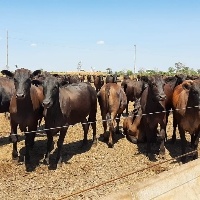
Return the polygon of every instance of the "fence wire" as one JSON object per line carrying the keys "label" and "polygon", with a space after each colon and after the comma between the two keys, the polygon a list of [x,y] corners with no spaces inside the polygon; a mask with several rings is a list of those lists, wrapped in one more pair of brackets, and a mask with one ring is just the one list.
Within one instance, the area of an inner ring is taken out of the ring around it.
{"label": "fence wire", "polygon": [[[68,127],[73,126],[77,124],[82,124],[80,125],[88,124],[88,125],[90,124],[102,122],[115,120],[118,119],[124,119],[128,117],[132,118],[133,116],[134,115],[134,117],[144,116],[157,114],[171,112],[178,111],[182,110],[191,109],[197,108],[200,109],[200,106],[189,106],[187,107],[186,107],[178,109],[172,109],[168,110],[158,111],[147,113],[137,114],[130,115],[131,113],[128,114],[128,116],[122,116],[119,118],[116,117],[115,119],[100,119],[92,122],[82,123],[80,122],[72,125],[71,123],[71,125],[69,124],[61,126],[54,127],[48,128],[40,128],[45,126],[45,124],[40,125],[42,126],[37,127],[37,130],[33,131],[28,131],[20,132],[24,134],[35,133],[39,135],[44,135],[44,132],[47,131],[52,130],[66,128],[70,128]],[[11,133],[13,134],[11,135],[19,135],[17,134]]]}
{"label": "fence wire", "polygon": [[72,197],[83,193],[94,189],[102,186],[107,184],[124,178],[137,173],[142,172],[146,170],[150,169],[162,164],[175,160],[179,159],[185,156],[187,156],[193,154],[197,152],[197,150],[196,150],[189,152],[173,158],[167,159],[163,161],[157,163],[153,165],[140,169],[136,170],[120,176],[116,178],[111,179],[96,185],[73,193],[72,194],[64,195],[59,198],[57,198],[57,200],[61,200],[66,199],[70,197]]}

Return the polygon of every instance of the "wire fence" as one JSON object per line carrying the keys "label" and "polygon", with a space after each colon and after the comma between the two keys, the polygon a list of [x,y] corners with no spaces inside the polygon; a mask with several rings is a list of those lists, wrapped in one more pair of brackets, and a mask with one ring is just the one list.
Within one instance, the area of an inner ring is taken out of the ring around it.
{"label": "wire fence", "polygon": [[[66,128],[70,128],[68,127],[76,125],[74,124],[67,124],[66,122],[66,125],[53,127],[47,128],[42,128],[46,125],[45,124],[41,124],[43,125],[37,127],[37,130],[31,131],[26,131],[20,133],[26,134],[33,133],[37,133],[39,135],[44,135],[44,132],[47,131],[59,129]],[[189,106],[187,107],[186,107],[178,109],[174,109],[159,111],[151,112],[149,113],[135,114],[134,113],[134,117],[140,117],[149,115],[153,115],[163,113],[168,113],[166,112],[173,113],[175,111],[177,111],[189,109],[198,109],[196,108],[200,109],[200,107],[198,106]],[[116,117],[115,119],[99,119],[95,121],[89,121],[86,123],[81,123],[81,125],[87,124],[91,124],[96,123],[103,122],[107,121],[106,122],[118,119],[124,119],[128,117],[128,118],[132,118],[133,116],[130,112],[128,115],[129,116],[122,116],[119,118]],[[19,135],[17,134],[13,134],[12,132],[12,135]]]}
{"label": "wire fence", "polygon": [[[171,161],[177,160],[185,156],[190,155],[191,155],[197,152],[197,150],[195,150],[185,154],[161,161],[159,161],[156,163],[150,166],[146,167],[133,171],[131,171],[125,174],[121,174],[121,175],[115,178],[112,178],[108,180],[102,182],[91,187],[88,187],[84,189],[76,191],[70,194],[63,195],[60,197],[55,199],[59,200],[66,199],[77,196],[78,195],[94,190],[104,186],[110,183],[112,183],[125,178],[134,174],[136,174],[140,172],[145,172],[143,171],[148,170],[168,162],[173,162]],[[43,128],[45,129],[29,132],[20,132],[23,134],[35,133],[44,135],[46,130],[50,130],[66,128],[70,126],[75,126],[73,125],[66,125],[64,126],[54,127],[47,129]],[[171,109],[166,111],[166,110],[159,112],[154,112],[146,114],[137,115],[137,114],[134,116],[143,116],[156,114],[169,112],[173,112],[175,111]],[[110,121],[108,120],[104,120],[100,119],[93,122],[88,122],[88,124],[95,123],[97,123],[105,121]],[[189,107],[181,108],[184,109],[195,109],[199,108],[199,106],[195,106],[193,107]],[[122,119],[124,119],[127,117],[133,117],[131,116],[122,116]],[[175,109],[178,110],[176,111],[181,110],[181,109]],[[43,125],[44,127],[44,124]]]}
{"label": "wire fence", "polygon": [[[125,174],[123,174],[115,178],[110,179],[106,181],[104,181],[91,187],[86,188],[82,190],[76,191],[74,193],[63,195],[59,198],[56,199],[58,200],[67,199],[86,192],[90,191],[105,185],[125,178],[139,172],[143,172],[146,170],[150,169],[168,162],[174,161],[186,156],[191,155],[197,152],[197,150],[195,150],[190,152],[189,152],[173,158],[167,159],[163,161],[159,161],[156,163],[150,166],[146,167],[133,171],[131,171]],[[44,133],[45,131],[58,129],[67,128],[70,126],[75,126],[73,125],[65,125],[63,126],[53,127],[46,129],[47,128],[40,129],[40,127],[38,127],[38,130],[34,131],[30,131],[21,132],[22,134],[37,133],[38,135],[42,135],[46,134]],[[137,114],[134,116],[141,116],[152,115],[162,113],[171,112],[188,109],[196,109],[200,107],[198,106],[195,106],[191,107],[186,107],[179,109],[172,110],[174,109],[159,111],[161,112],[154,112],[138,115]],[[93,122],[82,123],[82,124],[86,124],[99,123],[105,121],[113,120],[114,119],[110,119],[104,120],[100,119]],[[133,117],[130,115],[128,116],[123,116],[120,118],[124,119],[127,117]],[[44,125],[45,124],[41,125],[44,126]]]}
{"label": "wire fence", "polygon": [[189,152],[181,155],[174,158],[167,159],[163,161],[161,161],[153,165],[136,170],[120,176],[116,178],[111,179],[96,185],[73,193],[72,194],[64,195],[59,198],[57,198],[57,200],[61,200],[66,199],[70,197],[72,197],[83,193],[97,188],[107,184],[124,178],[137,173],[142,172],[146,170],[150,169],[162,164],[179,159],[186,156],[193,154],[197,152],[197,150],[195,150],[190,152]]}

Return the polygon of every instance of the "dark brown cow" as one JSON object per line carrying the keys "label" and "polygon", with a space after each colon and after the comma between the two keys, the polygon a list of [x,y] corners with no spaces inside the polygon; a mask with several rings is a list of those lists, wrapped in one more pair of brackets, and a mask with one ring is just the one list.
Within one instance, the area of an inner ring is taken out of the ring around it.
{"label": "dark brown cow", "polygon": [[98,75],[94,77],[94,85],[96,89],[96,92],[98,92],[104,84],[103,75]]}
{"label": "dark brown cow", "polygon": [[[42,105],[43,97],[43,91],[41,87],[37,87],[31,84],[32,78],[42,71],[37,70],[32,73],[27,69],[18,69],[13,73],[7,70],[0,71],[0,72],[14,79],[15,90],[16,90],[14,94],[11,99],[9,111],[10,111],[10,116],[11,132],[10,139],[13,144],[13,150],[12,155],[14,159],[18,158],[17,143],[18,139],[17,134],[17,126],[19,125],[20,131],[26,132],[28,126],[28,131],[37,131],[38,120],[41,120],[43,115],[42,116],[43,109]],[[30,160],[29,150],[33,147],[35,135],[35,132],[25,133],[26,137],[25,142],[26,149],[25,160],[27,164]]]}
{"label": "dark brown cow", "polygon": [[[165,105],[164,101],[166,97],[166,96],[164,92],[164,86],[165,84],[163,79],[162,76],[157,75],[155,76],[148,77],[148,87],[146,87],[141,96],[140,102],[143,116],[142,115],[141,123],[142,131],[145,135],[147,142],[147,154],[151,156],[151,142],[152,142],[157,138],[161,142],[160,145],[160,150],[159,155],[164,158],[165,152],[165,148],[164,141],[165,139],[166,121]],[[159,123],[160,125],[160,131],[157,130],[158,126]]]}
{"label": "dark brown cow", "polygon": [[[197,150],[199,140],[200,122],[200,80],[186,80],[181,84],[176,87],[173,94],[173,105],[175,109],[174,112],[174,116],[178,124],[179,134],[180,132],[181,142],[182,154],[185,154],[185,148],[186,144],[185,131],[189,132],[189,134],[193,135],[192,139],[192,143],[194,150]],[[198,152],[196,152],[193,158],[195,158],[194,159],[198,157]],[[185,162],[186,157],[182,157],[182,161]]]}
{"label": "dark brown cow", "polygon": [[[179,74],[181,75],[176,75],[172,77],[168,77],[164,78],[165,83],[166,83],[164,87],[164,91],[166,95],[165,105],[166,111],[166,125],[168,122],[168,117],[170,113],[170,110],[173,109],[173,104],[172,100],[173,92],[175,87],[183,82],[186,78],[186,76]],[[177,124],[174,117],[173,118],[173,131],[172,142],[174,143],[176,139],[176,128]],[[167,133],[166,135],[166,140],[167,138]]]}
{"label": "dark brown cow", "polygon": [[147,85],[147,83],[146,82],[142,80],[138,81],[129,79],[122,81],[121,87],[125,90],[124,91],[126,94],[127,98],[126,115],[128,115],[128,106],[130,100],[132,102],[135,101],[140,98],[142,93],[146,87]]}
{"label": "dark brown cow", "polygon": [[117,75],[107,75],[106,77],[106,81],[104,82],[109,83],[117,83]]}
{"label": "dark brown cow", "polygon": [[109,125],[109,132],[110,132],[108,141],[108,145],[109,147],[113,147],[113,138],[114,128],[114,124],[115,118],[117,123],[117,128],[116,130],[118,133],[119,129],[119,125],[120,117],[127,104],[127,100],[126,95],[123,90],[120,86],[114,83],[108,83],[103,86],[102,87],[98,93],[98,99],[101,111],[102,118],[103,122],[104,132],[104,137],[106,136],[107,124]]}
{"label": "dark brown cow", "polygon": [[92,83],[92,79],[91,75],[87,75],[87,82]]}
{"label": "dark brown cow", "polygon": [[[48,76],[44,81],[43,85],[44,89],[44,95],[45,97],[43,101],[45,121],[45,128],[50,130],[46,130],[48,140],[47,143],[47,152],[45,156],[45,162],[49,165],[49,158],[53,140],[53,136],[60,131],[60,135],[57,143],[58,151],[56,159],[56,163],[60,164],[62,160],[62,148],[64,139],[69,125],[73,125],[77,123],[81,122],[83,127],[84,133],[84,137],[83,142],[86,143],[87,141],[87,137],[89,125],[88,122],[92,122],[91,124],[93,131],[93,144],[97,144],[96,133],[96,123],[97,101],[97,95],[95,90],[90,84],[86,83],[70,84],[64,87],[59,86],[61,85],[57,78],[52,76]],[[64,127],[61,129],[51,129],[49,128]],[[86,117],[89,116],[87,120]]]}
{"label": "dark brown cow", "polygon": [[134,104],[134,109],[133,111],[129,113],[128,117],[125,118],[123,124],[123,129],[125,136],[126,134],[127,139],[133,143],[144,142],[145,140],[145,136],[142,131],[142,126],[141,122],[142,116],[142,111],[141,107],[140,102],[138,99]]}
{"label": "dark brown cow", "polygon": [[123,81],[124,80],[130,79],[130,76],[128,75],[124,75],[123,77]]}
{"label": "dark brown cow", "polygon": [[10,101],[13,94],[14,94],[15,90],[13,79],[11,79],[4,77],[0,77],[0,113],[9,112]]}
{"label": "dark brown cow", "polygon": [[67,82],[70,84],[74,83],[78,83],[81,82],[79,76],[77,75],[66,75],[65,77]]}

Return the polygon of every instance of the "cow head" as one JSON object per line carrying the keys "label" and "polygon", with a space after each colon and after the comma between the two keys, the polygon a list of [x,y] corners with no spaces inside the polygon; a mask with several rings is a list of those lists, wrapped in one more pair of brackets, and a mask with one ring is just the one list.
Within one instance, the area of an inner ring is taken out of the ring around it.
{"label": "cow head", "polygon": [[103,75],[98,75],[99,79],[99,83],[104,84]]}
{"label": "cow head", "polygon": [[61,83],[60,83],[59,79],[56,78],[58,77],[52,76],[47,76],[43,82],[43,89],[44,95],[44,99],[42,104],[45,109],[49,108],[51,107],[58,96],[59,94],[59,87]]}
{"label": "cow head", "polygon": [[1,73],[9,77],[14,79],[14,83],[16,91],[16,98],[19,99],[24,99],[29,92],[30,92],[31,82],[33,78],[34,77],[40,73],[41,73],[41,70],[37,70],[32,73],[30,70],[22,68],[23,69],[16,69],[14,73],[7,70],[2,70]]}
{"label": "cow head", "polygon": [[113,83],[117,83],[117,75],[113,75]]}
{"label": "cow head", "polygon": [[164,101],[166,98],[166,94],[164,92],[164,87],[165,83],[162,76],[156,75],[154,76],[152,76],[148,77],[148,83],[152,91],[153,99],[157,101]]}
{"label": "cow head", "polygon": [[182,85],[183,89],[187,92],[189,96],[188,97],[188,101],[187,106],[194,106],[200,108],[200,80],[187,80],[182,83]]}

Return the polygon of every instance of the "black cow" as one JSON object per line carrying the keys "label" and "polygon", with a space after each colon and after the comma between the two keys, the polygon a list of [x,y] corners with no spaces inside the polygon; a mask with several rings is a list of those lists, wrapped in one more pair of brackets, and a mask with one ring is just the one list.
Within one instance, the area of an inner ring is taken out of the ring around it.
{"label": "black cow", "polygon": [[94,85],[96,89],[96,92],[98,92],[104,84],[103,75],[96,75],[98,76],[94,76]]}
{"label": "black cow", "polygon": [[106,78],[105,82],[106,80],[106,83],[117,83],[117,75],[107,75]]}
{"label": "black cow", "polygon": [[142,92],[143,92],[147,85],[146,81],[142,80],[139,81],[128,79],[125,80],[123,80],[122,84],[121,82],[121,87],[123,88],[125,93],[127,97],[126,116],[127,114],[128,116],[128,107],[129,101],[134,102],[132,101],[137,101],[141,96]]}
{"label": "black cow", "polygon": [[[44,95],[45,97],[43,101],[45,122],[45,128],[50,130],[46,130],[48,140],[47,145],[47,150],[44,161],[49,165],[49,158],[53,140],[53,136],[60,131],[60,134],[57,145],[58,147],[58,151],[56,161],[56,163],[60,164],[62,160],[62,148],[64,139],[69,125],[73,125],[77,123],[81,122],[83,127],[84,132],[84,136],[83,143],[87,143],[87,137],[89,125],[87,121],[92,122],[91,125],[93,129],[93,144],[97,144],[96,133],[96,123],[97,101],[97,95],[95,89],[89,84],[83,82],[76,84],[70,84],[64,87],[59,86],[62,85],[57,78],[52,76],[48,76],[44,81],[43,85],[44,89]],[[51,129],[49,128],[64,127],[60,129]],[[89,116],[88,121],[85,117]]]}
{"label": "black cow", "polygon": [[33,77],[42,72],[39,70],[37,70],[32,73],[30,70],[21,68],[23,69],[17,69],[14,73],[7,70],[2,70],[1,73],[6,75],[11,78],[14,79],[15,91],[11,99],[9,111],[10,111],[10,118],[11,132],[10,139],[13,144],[13,150],[12,155],[14,160],[18,158],[17,143],[18,139],[17,132],[17,126],[19,125],[20,130],[26,132],[28,126],[28,131],[31,133],[26,133],[25,144],[26,148],[25,161],[27,163],[31,162],[30,161],[29,149],[33,147],[35,135],[36,133],[30,131],[36,131],[37,129],[38,121],[42,119],[43,115],[42,116],[43,110],[42,104],[43,98],[43,92],[42,87],[36,87],[35,85],[31,84]]}
{"label": "black cow", "polygon": [[[143,114],[141,121],[142,125],[141,126],[145,135],[147,142],[147,154],[151,155],[151,142],[153,142],[156,138],[161,142],[160,147],[160,153],[159,153],[161,157],[164,157],[165,153],[165,149],[164,142],[165,139],[166,121],[165,105],[164,101],[166,98],[166,96],[164,92],[164,86],[165,84],[163,79],[162,76],[156,75],[155,76],[147,77],[148,87],[145,88],[141,96],[140,103],[142,111],[142,116]],[[158,126],[159,123],[160,125],[160,131],[157,130]]]}
{"label": "black cow", "polygon": [[13,94],[14,94],[15,90],[13,79],[11,79],[4,77],[0,77],[0,113],[9,112],[10,101]]}

